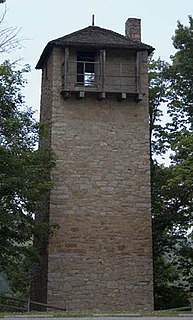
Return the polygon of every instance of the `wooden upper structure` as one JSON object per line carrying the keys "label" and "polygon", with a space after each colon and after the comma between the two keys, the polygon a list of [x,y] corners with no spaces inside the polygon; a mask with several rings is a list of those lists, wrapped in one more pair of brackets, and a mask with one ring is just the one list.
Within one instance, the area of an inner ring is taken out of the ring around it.
{"label": "wooden upper structure", "polygon": [[99,100],[105,98],[108,93],[118,94],[120,100],[125,99],[129,96],[134,96],[137,101],[141,100],[144,94],[141,88],[141,76],[142,60],[141,53],[146,52],[148,56],[154,49],[150,46],[141,42],[140,19],[129,18],[126,23],[126,37],[120,34],[97,26],[90,26],[72,33],[63,37],[50,41],[46,46],[35,68],[44,70],[47,60],[55,47],[63,49],[63,60],[61,64],[61,69],[62,81],[61,92],[64,98],[68,98],[75,92],[79,98],[83,98],[86,92],[96,93]]}

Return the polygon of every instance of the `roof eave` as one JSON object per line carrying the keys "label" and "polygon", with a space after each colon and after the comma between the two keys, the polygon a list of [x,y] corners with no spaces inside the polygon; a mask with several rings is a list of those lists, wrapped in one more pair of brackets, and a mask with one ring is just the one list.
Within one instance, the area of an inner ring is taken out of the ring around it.
{"label": "roof eave", "polygon": [[99,44],[93,43],[74,43],[66,41],[67,42],[63,43],[56,41],[50,41],[44,49],[37,64],[35,68],[38,69],[42,69],[45,61],[49,55],[51,50],[56,46],[59,47],[67,47],[65,46],[72,47],[85,47],[103,48],[109,48],[120,49],[120,48],[129,50],[142,51],[148,51],[148,55],[150,55],[155,49],[152,47],[148,45],[141,43],[140,42],[138,46],[134,45],[129,45],[119,44],[119,45],[111,43],[112,44],[107,44],[103,43]]}
{"label": "roof eave", "polygon": [[43,67],[43,65],[48,56],[54,45],[53,46],[52,42],[49,42],[44,49],[37,64],[36,65],[35,69],[42,69]]}

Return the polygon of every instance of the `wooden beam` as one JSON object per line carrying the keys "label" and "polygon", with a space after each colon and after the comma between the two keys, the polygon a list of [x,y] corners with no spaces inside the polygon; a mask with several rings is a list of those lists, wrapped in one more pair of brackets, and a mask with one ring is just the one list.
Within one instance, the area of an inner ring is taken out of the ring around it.
{"label": "wooden beam", "polygon": [[103,49],[101,50],[100,51],[100,64],[101,80],[101,91],[104,92],[105,90],[105,72],[106,56],[106,51],[107,50]]}
{"label": "wooden beam", "polygon": [[118,101],[122,101],[126,99],[127,98],[127,94],[123,92],[119,94],[118,95]]}
{"label": "wooden beam", "polygon": [[139,102],[143,100],[143,96],[145,96],[141,93],[138,93],[136,96],[136,101]]}
{"label": "wooden beam", "polygon": [[97,99],[101,101],[101,100],[106,99],[106,93],[104,92],[100,92],[97,97]]}
{"label": "wooden beam", "polygon": [[141,51],[137,51],[136,60],[136,89],[137,93],[141,93],[142,92],[141,83],[141,65],[142,61],[141,56]]}
{"label": "wooden beam", "polygon": [[70,97],[71,97],[71,92],[69,91],[62,90],[61,95],[62,93],[63,98],[66,99]]}
{"label": "wooden beam", "polygon": [[78,96],[78,99],[81,99],[85,97],[85,91],[79,91],[78,94],[77,98]]}
{"label": "wooden beam", "polygon": [[68,69],[69,53],[69,48],[67,47],[65,47],[64,60],[62,73],[63,83],[63,90],[67,90],[68,84]]}

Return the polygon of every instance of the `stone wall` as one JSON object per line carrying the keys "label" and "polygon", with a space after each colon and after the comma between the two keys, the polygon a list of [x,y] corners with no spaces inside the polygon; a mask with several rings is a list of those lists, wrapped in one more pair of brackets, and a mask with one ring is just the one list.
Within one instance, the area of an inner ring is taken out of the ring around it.
{"label": "stone wall", "polygon": [[[31,275],[30,297],[31,301],[39,302],[45,304],[47,301],[47,294],[48,272],[48,248],[47,241],[43,240],[38,237],[34,239],[34,246],[38,253],[40,258],[37,262],[33,264]],[[39,148],[51,148],[51,128],[52,106],[52,94],[53,64],[53,60],[51,55],[45,65],[42,76],[41,101],[40,118],[41,122],[45,124],[45,130],[44,139],[41,138],[39,144]],[[40,220],[45,222],[49,222],[49,207],[50,209],[49,200],[49,194],[47,194],[41,199],[41,203],[37,203],[37,207],[36,218]],[[31,309],[39,310],[46,309],[39,305],[31,304]]]}
{"label": "stone wall", "polygon": [[[132,97],[119,103],[114,95],[109,95],[106,100],[98,101],[95,95],[87,94],[84,99],[78,101],[74,95],[65,101],[61,95],[61,66],[63,62],[63,51],[56,47],[53,52],[52,71],[49,80],[52,84],[51,93],[51,118],[52,122],[51,145],[56,156],[56,167],[51,174],[55,184],[50,200],[50,221],[58,224],[60,228],[49,243],[48,269],[48,303],[61,307],[66,307],[70,310],[93,310],[97,311],[153,309],[151,222],[150,187],[149,148],[148,108],[148,98],[147,94],[142,102],[136,103]],[[144,52],[142,69],[143,77],[142,89],[147,92],[147,72],[146,56]],[[43,99],[43,119],[49,111],[50,99],[46,102],[46,94]]]}

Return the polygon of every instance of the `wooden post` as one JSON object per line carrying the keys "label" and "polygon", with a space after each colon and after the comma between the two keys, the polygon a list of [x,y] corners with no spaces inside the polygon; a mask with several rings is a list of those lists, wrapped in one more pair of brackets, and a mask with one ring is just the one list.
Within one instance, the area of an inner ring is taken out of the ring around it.
{"label": "wooden post", "polygon": [[62,76],[63,78],[63,90],[67,90],[68,84],[68,69],[69,53],[69,48],[67,47],[65,47],[65,57],[63,67],[63,72],[62,70],[63,74]]}
{"label": "wooden post", "polygon": [[136,60],[136,90],[138,94],[139,94],[143,93],[140,91],[142,90],[141,85],[141,62],[142,64],[141,57],[141,52],[139,51],[137,51]]}
{"label": "wooden post", "polygon": [[105,90],[105,69],[106,57],[106,53],[105,49],[101,50],[100,51],[100,61],[101,69],[100,67],[101,71],[101,91],[104,92]]}

